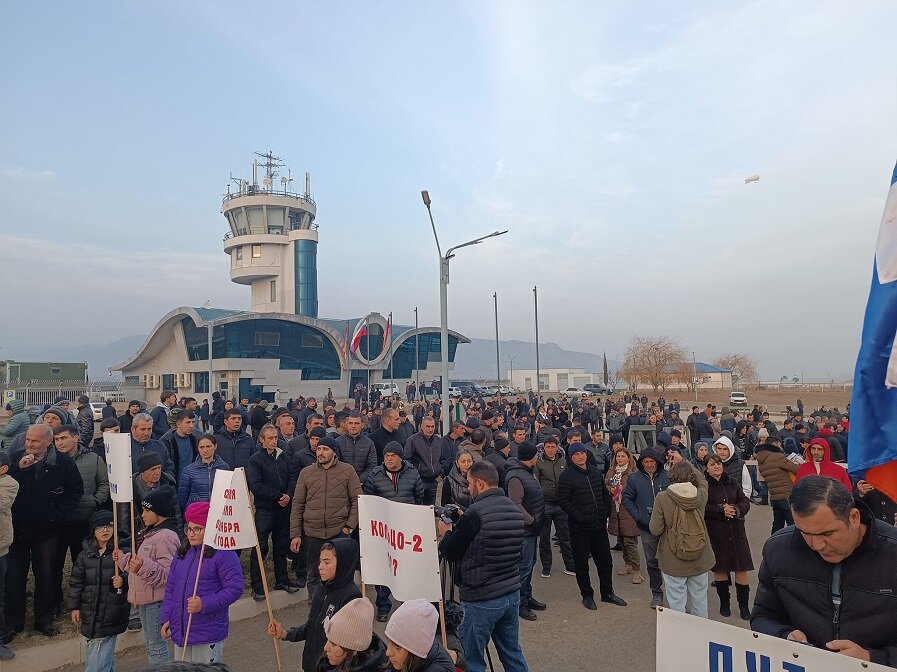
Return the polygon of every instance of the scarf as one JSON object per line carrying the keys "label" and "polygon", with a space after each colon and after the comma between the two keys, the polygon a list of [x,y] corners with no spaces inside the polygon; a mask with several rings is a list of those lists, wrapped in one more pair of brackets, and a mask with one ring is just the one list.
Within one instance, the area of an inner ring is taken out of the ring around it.
{"label": "scarf", "polygon": [[612,487],[612,498],[616,508],[616,511],[619,512],[622,500],[622,492],[623,494],[622,481],[623,477],[626,473],[629,465],[622,466],[616,465],[614,469],[614,474],[611,476],[610,483]]}

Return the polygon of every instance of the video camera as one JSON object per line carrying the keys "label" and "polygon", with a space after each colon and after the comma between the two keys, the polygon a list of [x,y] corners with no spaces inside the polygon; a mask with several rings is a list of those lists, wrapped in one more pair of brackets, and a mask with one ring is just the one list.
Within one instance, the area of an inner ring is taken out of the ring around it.
{"label": "video camera", "polygon": [[448,504],[445,506],[434,506],[434,514],[439,517],[445,524],[456,524],[463,512],[463,508],[455,504]]}

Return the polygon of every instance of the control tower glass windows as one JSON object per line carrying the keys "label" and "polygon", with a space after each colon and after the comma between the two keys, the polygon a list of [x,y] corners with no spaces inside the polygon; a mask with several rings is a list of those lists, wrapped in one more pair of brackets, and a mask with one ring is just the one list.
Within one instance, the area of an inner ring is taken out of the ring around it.
{"label": "control tower glass windows", "polygon": [[317,241],[302,239],[294,241],[295,281],[295,314],[316,318],[318,314],[317,275],[316,263],[317,249]]}

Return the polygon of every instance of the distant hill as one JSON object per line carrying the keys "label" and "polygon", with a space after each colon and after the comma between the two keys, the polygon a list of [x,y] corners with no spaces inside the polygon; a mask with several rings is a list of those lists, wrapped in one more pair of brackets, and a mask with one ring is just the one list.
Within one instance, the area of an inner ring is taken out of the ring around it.
{"label": "distant hill", "polygon": [[[133,355],[144,341],[145,335],[134,335],[105,344],[92,344],[77,346],[61,346],[52,352],[36,351],[16,353],[15,359],[26,360],[84,361],[88,362],[90,378],[102,380],[108,376],[108,367],[121,362]],[[458,347],[455,366],[452,376],[459,378],[495,378],[495,340],[472,338],[470,344],[463,344]],[[540,347],[540,367],[544,369],[551,368],[580,368],[590,372],[602,372],[602,356],[590,353],[565,350],[554,343],[543,343]],[[501,373],[503,377],[507,376],[509,364],[508,355],[514,356],[513,365],[514,369],[535,369],[535,347],[533,342],[511,340],[500,341]],[[609,366],[613,367],[617,364],[609,360]]]}

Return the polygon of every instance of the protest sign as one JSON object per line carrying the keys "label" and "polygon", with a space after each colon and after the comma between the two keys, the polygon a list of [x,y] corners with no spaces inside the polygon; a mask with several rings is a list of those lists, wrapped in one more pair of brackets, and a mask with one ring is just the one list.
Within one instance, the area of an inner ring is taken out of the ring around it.
{"label": "protest sign", "polygon": [[115,502],[133,502],[133,490],[131,452],[131,435],[127,433],[104,432],[103,437],[111,499]]}
{"label": "protest sign", "polygon": [[423,599],[434,602],[442,598],[433,507],[399,503],[372,495],[361,495],[359,499],[359,534],[362,582],[369,584],[383,585],[390,588],[397,600]]}
{"label": "protest sign", "polygon": [[258,541],[243,468],[239,468],[233,471],[217,470],[210,499],[210,510],[204,536],[204,544],[217,549],[232,550],[256,547]]}
{"label": "protest sign", "polygon": [[885,672],[892,669],[811,646],[774,637],[664,608],[657,609],[656,660],[656,672],[761,672]]}

